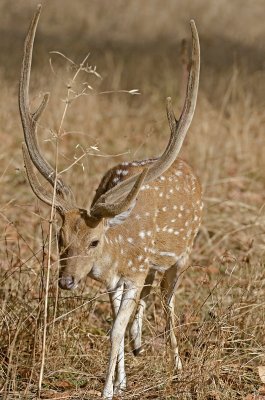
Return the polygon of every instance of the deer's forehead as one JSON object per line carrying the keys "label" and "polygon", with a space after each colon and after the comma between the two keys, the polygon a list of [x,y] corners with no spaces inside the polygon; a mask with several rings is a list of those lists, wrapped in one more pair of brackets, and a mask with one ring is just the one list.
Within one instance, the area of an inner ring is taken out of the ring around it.
{"label": "deer's forehead", "polygon": [[86,226],[81,219],[75,219],[68,220],[70,219],[66,220],[65,220],[63,225],[61,229],[61,236],[64,244],[67,245],[74,245],[78,247],[78,248],[88,241],[92,236],[92,229]]}
{"label": "deer's forehead", "polygon": [[70,233],[81,235],[82,237],[87,236],[87,237],[92,236],[101,232],[102,228],[101,224],[93,228],[88,225],[85,216],[81,214],[83,213],[74,212],[70,212],[65,215],[64,221],[62,227],[62,231],[66,232],[72,234]]}
{"label": "deer's forehead", "polygon": [[91,229],[92,228],[88,228],[83,218],[79,215],[78,214],[74,215],[73,214],[71,215],[66,215],[62,226],[62,230],[63,232],[71,235],[72,234],[76,234],[81,233],[82,235],[87,234],[88,234]]}
{"label": "deer's forehead", "polygon": [[81,214],[75,213],[67,213],[65,216],[63,226],[63,228],[67,228],[72,229],[76,228],[82,224],[82,219],[80,215]]}

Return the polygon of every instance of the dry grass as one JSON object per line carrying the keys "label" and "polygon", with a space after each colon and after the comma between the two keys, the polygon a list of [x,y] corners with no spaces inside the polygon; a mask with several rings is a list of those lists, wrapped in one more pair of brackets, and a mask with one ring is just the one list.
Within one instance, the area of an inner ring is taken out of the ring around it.
{"label": "dry grass", "polygon": [[[177,297],[178,336],[185,367],[183,372],[173,380],[164,343],[164,323],[158,289],[154,289],[145,318],[144,338],[146,349],[143,357],[133,358],[128,337],[127,366],[129,386],[123,399],[194,399],[198,400],[241,399],[257,390],[259,382],[256,366],[264,364],[265,284],[264,259],[265,244],[264,217],[265,190],[264,127],[264,77],[261,39],[264,35],[264,9],[262,1],[253,1],[250,11],[248,2],[206,1],[186,2],[177,6],[175,1],[168,1],[168,9],[162,0],[139,2],[114,1],[113,9],[108,2],[64,1],[51,2],[47,0],[39,27],[31,87],[32,99],[37,102],[40,91],[51,90],[51,101],[39,128],[40,145],[51,162],[54,158],[55,148],[52,132],[57,130],[63,112],[66,84],[73,73],[68,64],[58,56],[52,55],[53,73],[49,65],[49,50],[59,50],[80,61],[90,46],[92,64],[96,64],[104,80],[82,73],[74,89],[80,91],[88,81],[96,90],[88,96],[81,96],[72,103],[64,123],[65,134],[60,142],[60,169],[66,168],[85,152],[95,155],[86,155],[63,175],[71,183],[81,206],[88,206],[99,179],[106,168],[121,160],[139,158],[159,154],[167,141],[168,130],[165,112],[165,97],[170,95],[174,98],[175,108],[180,111],[182,89],[180,61],[176,50],[182,37],[187,35],[187,19],[192,16],[196,19],[201,36],[203,61],[201,85],[196,115],[181,155],[188,160],[200,176],[204,189],[205,208],[204,221],[196,241],[190,266],[184,275]],[[24,175],[21,151],[22,133],[17,108],[17,81],[23,41],[29,18],[37,1],[27,1],[22,4],[2,1],[0,7],[5,16],[0,29],[6,40],[1,42],[0,157],[1,174],[0,223],[0,288],[1,302],[0,345],[2,396],[9,399],[36,397],[41,358],[41,344],[43,327],[44,281],[46,272],[49,210],[34,199]],[[52,274],[48,307],[48,329],[43,398],[96,399],[103,385],[108,353],[108,334],[111,324],[111,314],[104,288],[88,280],[76,293],[56,292],[57,252],[54,243],[52,258]],[[101,91],[112,89],[137,89],[141,90],[142,96],[123,94],[96,95]],[[15,16],[17,25],[11,30],[10,22]],[[96,144],[100,151],[92,150]]]}

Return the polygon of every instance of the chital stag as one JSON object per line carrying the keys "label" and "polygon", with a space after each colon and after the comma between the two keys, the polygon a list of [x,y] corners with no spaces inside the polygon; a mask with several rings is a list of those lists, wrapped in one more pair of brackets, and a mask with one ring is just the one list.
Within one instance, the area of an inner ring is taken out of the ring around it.
{"label": "chital stag", "polygon": [[188,164],[177,157],[195,111],[199,80],[200,56],[199,39],[194,20],[190,22],[192,37],[192,53],[185,100],[179,121],[175,118],[170,98],[167,99],[167,114],[171,135],[164,153],[158,158],[132,162],[123,162],[106,173],[101,181],[89,210],[79,208],[75,203],[71,189],[67,186],[41,154],[37,143],[36,132],[38,121],[48,102],[48,94],[45,95],[39,107],[33,113],[29,109],[29,87],[33,44],[41,8],[39,6],[33,18],[25,42],[19,93],[19,105],[25,140],[23,151],[25,166],[29,182],[35,195],[44,202],[51,206],[53,202],[52,190],[45,190],[38,180],[33,169],[33,165],[52,186],[56,185],[56,198],[54,204],[63,221],[59,235],[60,265],[59,286],[63,289],[72,290],[77,287],[80,281],[87,276],[104,283],[108,290],[115,320],[110,334],[111,348],[106,380],[103,392],[103,398],[112,399],[113,393],[126,388],[126,379],[124,365],[124,335],[131,316],[136,308],[135,317],[132,324],[131,332],[135,354],[140,351],[143,312],[145,307],[145,297],[150,290],[156,270],[163,274],[161,283],[162,295],[166,313],[168,338],[170,343],[175,367],[180,370],[181,365],[174,328],[174,310],[173,301],[180,270],[186,263],[200,225],[202,208],[201,189],[199,181]]}

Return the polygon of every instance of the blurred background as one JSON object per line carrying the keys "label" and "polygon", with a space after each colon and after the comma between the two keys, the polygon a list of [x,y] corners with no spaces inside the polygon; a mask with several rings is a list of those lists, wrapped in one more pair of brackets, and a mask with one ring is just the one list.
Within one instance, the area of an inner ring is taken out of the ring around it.
{"label": "blurred background", "polygon": [[[72,187],[80,206],[88,207],[102,175],[110,167],[121,161],[159,156],[167,142],[169,133],[165,110],[165,97],[172,96],[176,116],[180,114],[184,98],[187,75],[187,55],[191,41],[189,19],[195,19],[201,42],[201,80],[196,113],[181,153],[192,166],[201,180],[204,192],[205,211],[203,223],[195,244],[190,266],[179,292],[177,316],[181,328],[179,334],[186,370],[177,384],[167,382],[169,374],[162,343],[163,313],[158,304],[159,293],[154,292],[146,321],[146,342],[148,363],[129,355],[130,398],[189,399],[223,399],[239,398],[258,389],[259,381],[255,367],[264,361],[264,249],[265,160],[264,156],[265,26],[265,5],[263,0],[184,0],[112,0],[47,0],[41,2],[43,7],[35,41],[30,92],[32,110],[39,102],[43,93],[50,91],[51,99],[38,128],[39,145],[48,160],[54,165],[56,135],[60,126],[59,167],[63,177]],[[21,147],[23,136],[19,115],[17,96],[24,39],[32,16],[39,1],[31,0],[18,1],[0,0],[0,79],[1,83],[0,112],[0,287],[3,317],[0,328],[2,366],[0,378],[8,397],[18,392],[33,396],[38,377],[43,321],[43,281],[47,265],[47,235],[50,210],[34,198],[24,174]],[[56,290],[57,252],[54,245],[49,318],[54,321],[71,310],[71,318],[60,318],[49,332],[45,380],[47,388],[57,391],[94,390],[91,399],[101,389],[108,348],[106,334],[110,326],[110,312],[103,288],[89,281],[74,295]],[[70,104],[63,119],[68,85],[71,85]],[[73,77],[87,54],[86,70],[81,70],[73,82]],[[141,392],[151,378],[157,388]],[[141,95],[129,94],[137,89]],[[97,302],[90,300],[101,294]],[[181,398],[175,395],[182,389]],[[166,376],[163,386],[158,384]],[[146,376],[147,383],[139,381]]]}

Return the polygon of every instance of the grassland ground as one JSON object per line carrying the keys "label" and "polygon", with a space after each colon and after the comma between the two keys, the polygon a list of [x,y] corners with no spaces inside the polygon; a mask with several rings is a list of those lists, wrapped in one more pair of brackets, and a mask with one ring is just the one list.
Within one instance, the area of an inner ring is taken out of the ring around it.
{"label": "grassland ground", "polygon": [[[144,354],[137,358],[132,355],[129,336],[126,347],[128,388],[122,399],[179,399],[214,400],[243,399],[248,395],[257,393],[261,384],[256,367],[265,364],[265,304],[264,300],[265,284],[264,253],[265,249],[265,221],[264,92],[265,88],[264,49],[261,42],[264,37],[264,8],[261,1],[254,1],[251,10],[239,2],[215,1],[207,8],[207,1],[169,3],[166,11],[162,0],[146,1],[141,8],[139,1],[125,3],[115,0],[112,12],[106,2],[89,2],[90,11],[85,14],[87,2],[79,0],[77,8],[70,0],[54,2],[46,0],[37,36],[32,75],[31,94],[33,107],[38,101],[42,92],[51,91],[51,100],[38,128],[39,144],[49,161],[53,164],[55,153],[55,135],[62,117],[68,84],[76,68],[59,54],[48,54],[52,50],[59,51],[79,64],[90,50],[89,64],[96,65],[102,79],[83,71],[73,86],[73,98],[63,123],[63,133],[59,142],[59,169],[64,170],[63,177],[72,187],[80,205],[88,207],[102,174],[119,161],[138,159],[159,155],[166,144],[169,133],[165,110],[165,97],[172,96],[177,116],[181,108],[185,84],[179,53],[179,45],[183,37],[189,38],[187,29],[189,16],[196,19],[201,38],[202,52],[202,74],[196,114],[180,155],[194,167],[202,182],[205,206],[202,226],[197,237],[190,262],[176,296],[176,315],[179,346],[184,365],[183,372],[173,378],[169,364],[169,355],[164,344],[164,320],[159,291],[156,285],[149,298],[144,321]],[[2,35],[0,65],[1,94],[0,99],[0,313],[0,373],[1,395],[7,399],[36,399],[42,349],[43,315],[49,221],[50,210],[34,198],[25,176],[21,151],[22,135],[17,102],[17,86],[24,36],[36,1],[27,0],[23,6],[2,0],[0,9],[6,16],[0,28]],[[89,399],[98,398],[104,382],[108,353],[108,334],[111,326],[112,316],[105,288],[88,279],[77,291],[70,293],[59,291],[56,282],[58,271],[56,240],[52,250],[45,367],[43,382],[43,398],[66,398]],[[118,90],[140,89],[141,95],[133,96]],[[54,235],[60,224],[59,216],[54,223]],[[9,27],[14,18],[17,26]],[[246,33],[241,24],[249,27]]]}

